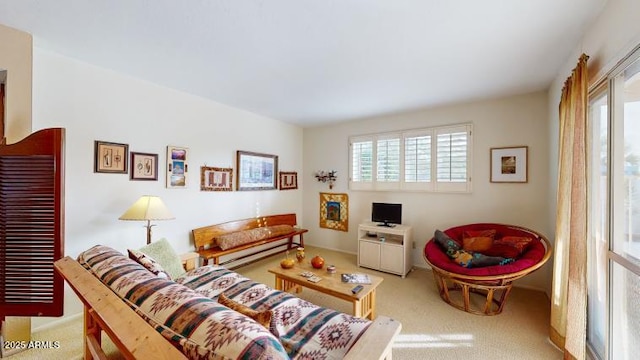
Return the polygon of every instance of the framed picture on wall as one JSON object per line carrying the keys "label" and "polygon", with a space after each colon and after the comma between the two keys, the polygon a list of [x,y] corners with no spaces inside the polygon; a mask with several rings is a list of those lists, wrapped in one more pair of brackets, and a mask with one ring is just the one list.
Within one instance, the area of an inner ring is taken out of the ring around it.
{"label": "framed picture on wall", "polygon": [[213,167],[201,166],[201,185],[200,187],[201,191],[232,191],[233,175],[233,168],[225,168]]}
{"label": "framed picture on wall", "polygon": [[319,225],[323,228],[326,228],[348,232],[348,194],[344,193],[320,193]]}
{"label": "framed picture on wall", "polygon": [[128,144],[115,143],[95,140],[94,145],[94,173],[113,173],[126,174],[128,171]]}
{"label": "framed picture on wall", "polygon": [[141,180],[158,181],[158,154],[141,153],[137,152],[131,152],[131,163],[130,180]]}
{"label": "framed picture on wall", "polygon": [[273,190],[277,189],[278,160],[278,156],[244,151],[237,151],[236,167],[237,175],[237,190],[241,191],[258,190]]}
{"label": "framed picture on wall", "polygon": [[281,172],[279,173],[280,177],[279,180],[280,186],[280,190],[288,190],[297,189],[298,187],[297,172]]}
{"label": "framed picture on wall", "polygon": [[166,188],[187,188],[188,163],[189,157],[187,147],[173,146],[167,146],[167,165]]}
{"label": "framed picture on wall", "polygon": [[490,169],[491,173],[490,178],[490,182],[500,183],[526,183],[528,180],[528,146],[518,146],[514,147],[490,148]]}

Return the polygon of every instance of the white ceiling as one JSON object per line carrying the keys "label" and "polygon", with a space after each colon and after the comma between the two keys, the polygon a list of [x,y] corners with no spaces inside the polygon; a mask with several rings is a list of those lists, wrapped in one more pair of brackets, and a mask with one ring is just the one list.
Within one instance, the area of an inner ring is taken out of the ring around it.
{"label": "white ceiling", "polygon": [[334,122],[547,89],[579,42],[586,27],[602,9],[607,0],[231,0],[56,0],[0,0],[0,23],[32,34],[36,46],[93,64],[270,117],[307,127],[329,122]]}

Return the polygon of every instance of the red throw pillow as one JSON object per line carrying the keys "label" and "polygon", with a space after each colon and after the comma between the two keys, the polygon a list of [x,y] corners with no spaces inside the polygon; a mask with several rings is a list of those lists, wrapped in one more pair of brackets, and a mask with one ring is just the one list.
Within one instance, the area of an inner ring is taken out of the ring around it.
{"label": "red throw pillow", "polygon": [[465,230],[463,234],[463,238],[480,237],[486,237],[495,238],[496,233],[496,229],[490,229],[488,230]]}
{"label": "red throw pillow", "polygon": [[524,252],[533,239],[529,237],[509,236],[504,236],[503,238],[497,239],[494,241],[492,246],[487,250],[482,253],[489,256],[497,256],[515,259],[524,253]]}
{"label": "red throw pillow", "polygon": [[520,253],[521,255],[525,250],[526,248],[533,239],[529,237],[509,236],[505,236],[502,238],[497,240],[498,243],[503,244],[510,245],[516,248]]}
{"label": "red throw pillow", "polygon": [[505,244],[499,243],[497,239],[488,250],[481,252],[485,255],[490,256],[495,256],[514,259],[520,256],[520,251],[513,246]]}

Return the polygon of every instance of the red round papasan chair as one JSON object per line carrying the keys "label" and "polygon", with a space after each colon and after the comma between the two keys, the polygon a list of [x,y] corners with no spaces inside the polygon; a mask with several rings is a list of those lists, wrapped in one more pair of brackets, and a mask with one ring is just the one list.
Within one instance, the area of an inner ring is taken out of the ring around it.
{"label": "red round papasan chair", "polygon": [[[532,239],[525,249],[523,253],[512,262],[504,265],[495,265],[472,268],[463,267],[451,259],[443,249],[433,238],[426,243],[423,254],[425,259],[431,268],[442,299],[449,304],[459,309],[470,313],[484,315],[496,315],[501,313],[511,289],[513,281],[531,273],[545,264],[550,257],[552,251],[548,239],[535,231],[522,227],[510,225],[489,223],[478,223],[455,227],[442,231],[462,247],[463,232],[469,231],[496,230],[495,239],[507,236],[528,237]],[[469,296],[473,293],[480,294],[485,297],[482,304],[474,303]],[[452,296],[452,292],[460,291],[461,296]]]}

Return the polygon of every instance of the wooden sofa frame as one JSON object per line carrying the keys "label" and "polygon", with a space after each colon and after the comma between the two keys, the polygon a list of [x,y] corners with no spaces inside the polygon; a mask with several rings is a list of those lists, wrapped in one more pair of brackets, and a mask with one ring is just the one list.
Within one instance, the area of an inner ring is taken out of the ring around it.
{"label": "wooden sofa frame", "polygon": [[[125,359],[186,359],[186,356],[177,349],[104,284],[76,261],[67,256],[53,263],[55,270],[62,275],[83,303],[85,307],[84,314],[84,354],[83,358],[87,360],[107,358],[101,346],[101,333],[108,335]],[[391,359],[393,339],[401,331],[401,323],[387,317],[378,316],[348,352],[344,359],[350,360],[363,359]]]}
{"label": "wooden sofa frame", "polygon": [[[214,264],[221,265],[246,258],[257,254],[263,252],[287,245],[287,248],[281,251],[290,250],[295,247],[299,246],[304,247],[303,234],[309,231],[306,229],[297,228],[296,214],[292,213],[259,217],[233,221],[197,228],[192,230],[196,252],[203,258],[205,266],[212,259]],[[265,239],[224,250],[215,245],[215,239],[220,235],[274,225],[290,225],[294,227],[294,232]],[[288,243],[283,243],[251,253],[231,258],[221,263],[220,257],[236,253],[280,240],[289,239]],[[293,242],[295,236],[299,236],[299,242]]]}

